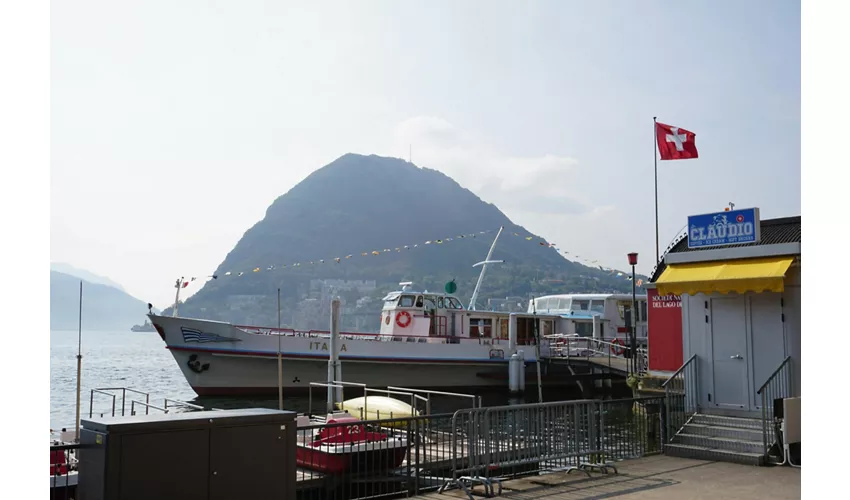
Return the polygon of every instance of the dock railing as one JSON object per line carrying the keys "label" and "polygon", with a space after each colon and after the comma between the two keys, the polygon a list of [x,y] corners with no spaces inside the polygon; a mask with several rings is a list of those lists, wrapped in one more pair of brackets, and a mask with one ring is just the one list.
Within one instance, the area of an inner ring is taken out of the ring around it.
{"label": "dock railing", "polygon": [[698,410],[698,356],[694,354],[670,377],[661,385],[665,392],[664,402],[665,414],[664,442],[669,444],[689,420]]}
{"label": "dock railing", "polygon": [[776,441],[775,421],[774,410],[776,402],[788,397],[792,397],[794,392],[792,379],[792,358],[788,355],[767,379],[757,392],[761,397],[763,444],[763,452],[765,460],[769,461],[770,449]]}
{"label": "dock railing", "polygon": [[458,398],[469,401],[473,408],[482,407],[481,396],[476,395],[450,392],[422,389],[388,386],[387,389],[391,390],[407,392],[417,394],[425,394],[425,402],[426,406],[425,413],[428,416],[431,412],[431,400],[432,396],[438,396],[454,398]]}
{"label": "dock railing", "polygon": [[455,413],[452,420],[452,476],[443,485],[439,491],[452,487],[460,488],[472,499],[472,489],[477,485],[483,486],[487,496],[499,495],[504,479],[530,474],[541,474],[562,471],[588,473],[593,470],[618,472],[615,461],[660,453],[662,448],[661,410],[663,401],[661,397],[644,398],[605,401],[585,400],[517,405],[461,410]]}
{"label": "dock railing", "polygon": [[[631,347],[623,343],[573,334],[552,334],[544,337],[550,341],[549,349],[551,357],[569,358],[585,359],[589,357],[607,359],[607,365],[609,369],[615,366],[618,360],[627,360],[631,358]],[[636,367],[638,373],[642,374],[648,371],[648,349],[641,347],[636,347],[637,359]]]}
{"label": "dock railing", "polygon": [[[144,404],[150,405],[150,395],[148,393],[125,387],[115,387],[113,388],[100,388],[92,389],[90,395],[90,403],[89,418],[93,417],[94,413],[94,399],[96,394],[103,395],[111,397],[112,401],[110,412],[110,416],[116,416],[117,406],[117,392],[120,391],[121,395],[121,399],[120,416],[124,416],[126,411],[127,395],[128,392],[145,397]],[[100,412],[101,417],[105,416],[106,412]],[[146,406],[146,414],[148,414],[148,406]]]}
{"label": "dock railing", "polygon": [[[472,498],[472,487],[482,486],[488,496],[499,495],[502,480],[515,477],[564,471],[590,475],[593,470],[605,473],[617,472],[616,461],[660,453],[663,397],[655,397],[606,401],[584,400],[463,409],[451,414],[425,415],[410,417],[299,425],[297,432],[298,489],[318,491],[324,498],[346,500],[417,495],[430,491],[459,488]],[[333,460],[345,457],[346,453],[353,453],[350,462]],[[362,437],[380,438],[366,441]]]}

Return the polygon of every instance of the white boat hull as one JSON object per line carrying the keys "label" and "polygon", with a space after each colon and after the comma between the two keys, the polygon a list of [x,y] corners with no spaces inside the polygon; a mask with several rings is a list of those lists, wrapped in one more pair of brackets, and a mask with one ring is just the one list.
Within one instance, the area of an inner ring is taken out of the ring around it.
{"label": "white boat hull", "polygon": [[[199,396],[276,395],[278,388],[278,344],[281,352],[284,392],[290,394],[307,392],[310,382],[327,381],[330,340],[326,332],[286,332],[279,334],[273,329],[258,329],[234,326],[228,323],[150,315],[152,319],[191,387]],[[456,339],[457,344],[446,338],[392,338],[375,334],[352,334],[342,333],[340,355],[343,381],[367,384],[371,387],[401,386],[415,388],[507,387],[508,359],[508,341],[504,339]],[[535,346],[520,346],[531,370],[535,358]],[[351,395],[358,391],[353,387]]]}

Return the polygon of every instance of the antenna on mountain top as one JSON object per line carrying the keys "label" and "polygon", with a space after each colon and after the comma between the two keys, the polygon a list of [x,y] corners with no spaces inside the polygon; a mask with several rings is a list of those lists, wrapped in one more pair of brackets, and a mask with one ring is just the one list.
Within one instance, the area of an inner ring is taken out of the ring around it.
{"label": "antenna on mountain top", "polygon": [[487,268],[487,264],[504,263],[504,260],[491,260],[491,257],[498,239],[504,228],[502,225],[499,230],[490,248],[485,261],[479,262],[472,267],[483,266],[471,298],[468,310],[476,310],[476,302],[481,284]]}

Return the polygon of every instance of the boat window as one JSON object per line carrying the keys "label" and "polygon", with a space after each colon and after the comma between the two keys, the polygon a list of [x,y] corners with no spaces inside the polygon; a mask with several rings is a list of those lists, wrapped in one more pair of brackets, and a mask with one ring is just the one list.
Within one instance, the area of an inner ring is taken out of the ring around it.
{"label": "boat window", "polygon": [[443,297],[439,297],[437,300],[437,307],[441,309],[445,308],[444,299]]}
{"label": "boat window", "polygon": [[423,307],[423,298],[422,296],[418,296],[416,302],[416,307],[420,308]]}
{"label": "boat window", "polygon": [[398,303],[399,307],[413,307],[414,305],[414,296],[412,295],[402,295]]}
{"label": "boat window", "polygon": [[647,321],[648,316],[647,315],[647,302],[645,301],[640,301],[639,303],[638,301],[639,315],[639,321]]}
{"label": "boat window", "polygon": [[553,333],[553,321],[549,320],[543,320],[545,321],[541,321],[541,337],[544,337]]}
{"label": "boat window", "polygon": [[469,325],[469,336],[472,338],[487,338],[491,337],[492,325],[492,320],[489,318],[471,318]]}
{"label": "boat window", "polygon": [[425,297],[425,308],[429,310],[437,308],[436,307],[436,303],[433,297],[427,296],[429,297]]}
{"label": "boat window", "polygon": [[592,322],[575,322],[575,333],[583,337],[588,337],[592,336],[593,331],[593,327]]}
{"label": "boat window", "polygon": [[457,299],[453,297],[448,297],[446,300],[448,301],[449,305],[450,308],[455,309],[463,309],[463,307]]}
{"label": "boat window", "polygon": [[589,300],[573,300],[571,310],[574,311],[589,311]]}
{"label": "boat window", "polygon": [[604,304],[605,306],[604,300],[593,300],[592,299],[590,308],[592,312],[601,313],[599,314],[604,314]]}
{"label": "boat window", "polygon": [[537,311],[544,310],[548,310],[549,300],[548,298],[542,298],[540,299],[536,299],[535,303]]}
{"label": "boat window", "polygon": [[557,309],[563,311],[569,311],[570,309],[571,303],[571,299],[567,298],[562,298],[558,299],[558,304]]}

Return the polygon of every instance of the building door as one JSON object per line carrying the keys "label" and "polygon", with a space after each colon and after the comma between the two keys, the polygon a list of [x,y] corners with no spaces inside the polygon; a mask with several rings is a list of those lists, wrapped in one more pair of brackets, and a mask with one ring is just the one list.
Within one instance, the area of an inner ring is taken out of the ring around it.
{"label": "building door", "polygon": [[747,334],[745,297],[738,296],[711,299],[711,317],[713,376],[713,401],[715,408],[748,409],[749,400]]}
{"label": "building door", "polygon": [[750,296],[750,312],[752,367],[753,376],[751,393],[753,409],[762,407],[761,396],[756,393],[760,388],[774,372],[786,356],[784,326],[782,319],[782,295],[777,293],[764,292]]}

